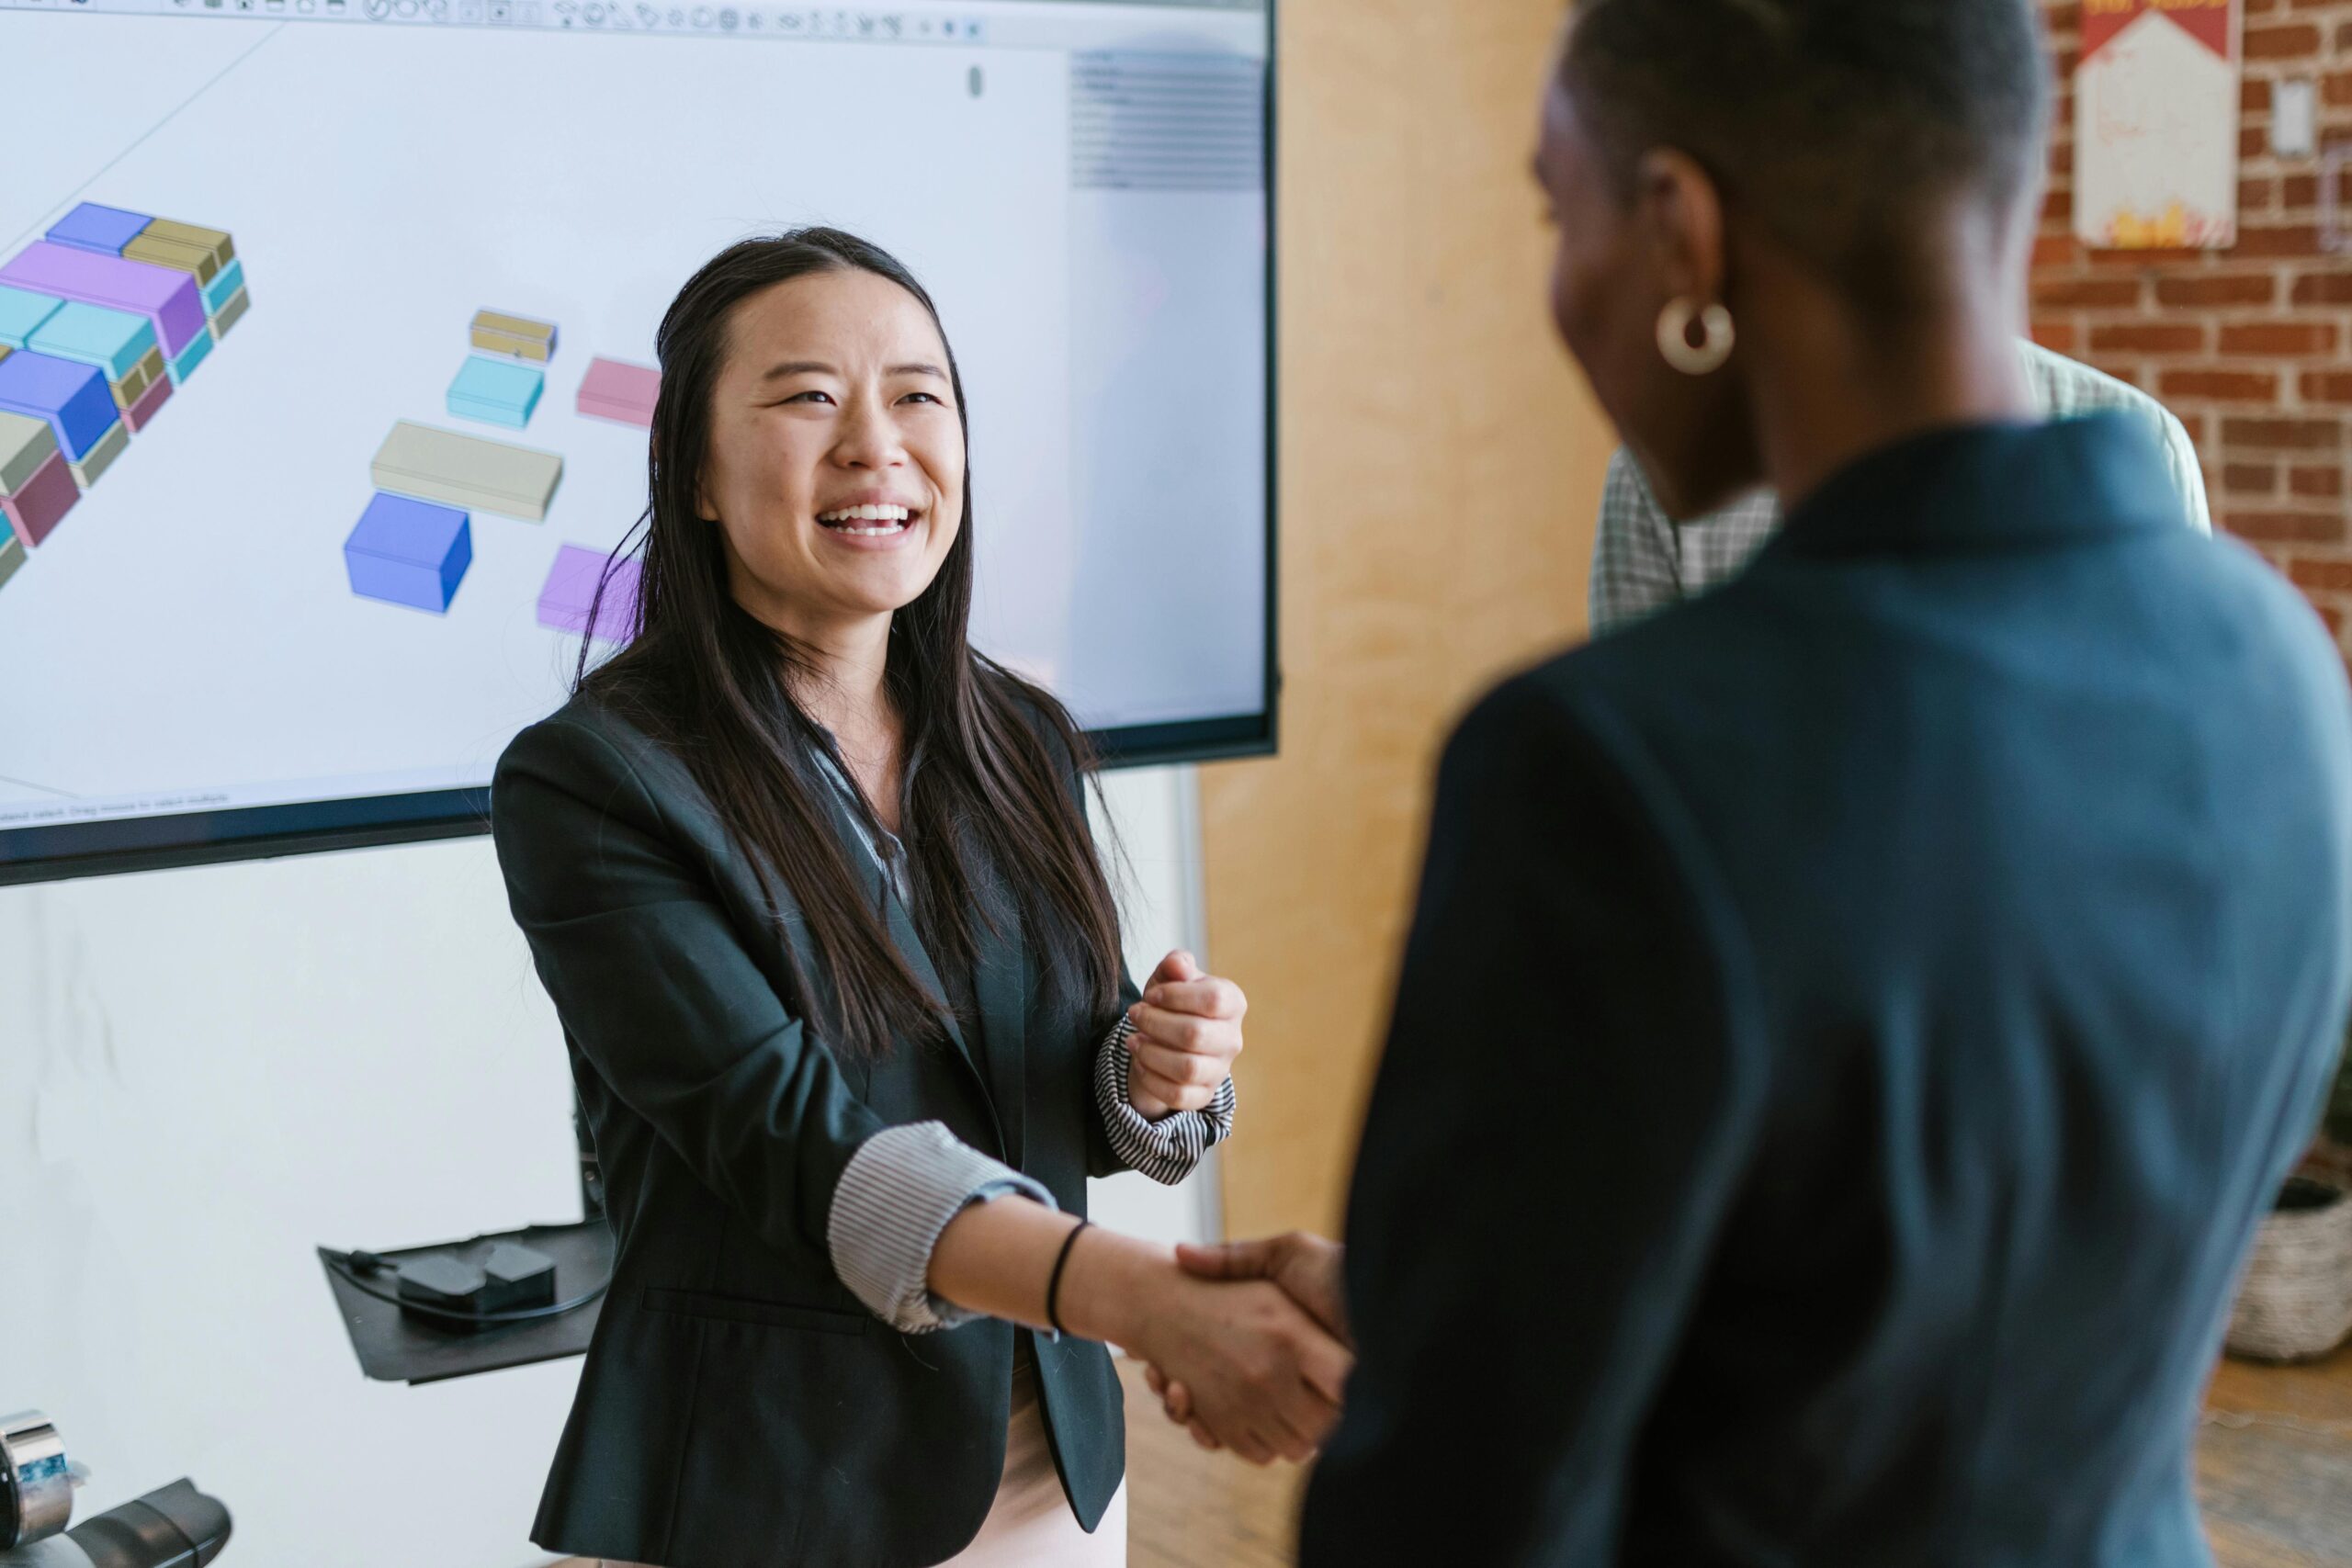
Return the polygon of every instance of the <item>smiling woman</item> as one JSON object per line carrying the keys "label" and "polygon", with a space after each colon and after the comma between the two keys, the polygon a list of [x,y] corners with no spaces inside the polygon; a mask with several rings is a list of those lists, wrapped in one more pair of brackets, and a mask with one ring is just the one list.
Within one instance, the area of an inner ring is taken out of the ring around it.
{"label": "smiling woman", "polygon": [[[820,640],[830,621],[872,616],[912,603],[935,577],[961,534],[966,454],[959,396],[937,324],[901,285],[876,273],[844,270],[812,287],[770,289],[738,307],[733,329],[740,345],[715,389],[710,451],[696,511],[722,529],[734,596],[756,617],[803,642]],[[772,344],[786,354],[813,345],[817,355],[768,361],[758,349]]]}
{"label": "smiling woman", "polygon": [[848,234],[818,229],[732,246],[690,279],[662,321],[637,637],[509,749],[493,784],[493,822],[514,909],[561,1019],[616,1230],[615,1278],[534,1533],[549,1549],[664,1568],[718,1568],[747,1562],[1109,1565],[1125,1560],[1121,1402],[1103,1339],[1134,1348],[1184,1381],[1216,1435],[1252,1458],[1304,1454],[1331,1424],[1346,1356],[1272,1284],[1193,1280],[1168,1250],[1085,1226],[1086,1179],[1130,1168],[1175,1182],[1232,1129],[1242,993],[1171,953],[1139,994],[1122,973],[1116,911],[1083,812],[1084,742],[1057,701],[969,649],[974,530],[961,378],[931,299],[895,259]]}

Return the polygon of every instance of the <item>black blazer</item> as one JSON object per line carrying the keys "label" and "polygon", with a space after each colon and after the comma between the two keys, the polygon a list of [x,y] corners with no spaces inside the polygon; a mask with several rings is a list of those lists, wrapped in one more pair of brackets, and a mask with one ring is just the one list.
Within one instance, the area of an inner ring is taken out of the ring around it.
{"label": "black blazer", "polygon": [[2184,528],[2159,450],[2124,419],[1930,434],[1861,461],[1799,508],[1751,571],[1718,592],[1510,682],[1464,724],[1445,758],[1421,897],[1350,1204],[1349,1296],[1362,1351],[1344,1415],[1307,1495],[1302,1562],[1892,1568],[2205,1568],[2190,1479],[2194,1418],[2251,1229],[2312,1130],[2352,988],[2352,736],[2343,662],[2306,604],[2246,549]]}
{"label": "black blazer", "polygon": [[[548,1550],[682,1568],[909,1568],[948,1559],[977,1535],[1001,1478],[1016,1329],[998,1320],[910,1337],[876,1320],[839,1280],[828,1256],[826,1222],[841,1173],[862,1141],[887,1126],[937,1119],[970,1145],[1033,1176],[1070,1213],[1085,1213],[1087,1178],[1120,1168],[1090,1098],[1091,1056],[1111,1021],[1048,1003],[1016,920],[984,944],[971,988],[982,1038],[927,1048],[903,1041],[879,1064],[846,1064],[816,1037],[790,982],[780,929],[703,793],[676,757],[596,701],[578,698],[511,744],[493,779],[492,820],[513,908],[564,1024],[573,1071],[604,1173],[618,1260],[532,1535]],[[1121,1391],[1106,1350],[1094,1343],[1033,1337],[1053,1451],[1074,1511],[1090,1530],[1101,1518],[1125,1471]],[[884,882],[830,789],[835,829],[919,977],[937,978],[904,907]],[[781,923],[813,974],[805,931],[789,907]]]}

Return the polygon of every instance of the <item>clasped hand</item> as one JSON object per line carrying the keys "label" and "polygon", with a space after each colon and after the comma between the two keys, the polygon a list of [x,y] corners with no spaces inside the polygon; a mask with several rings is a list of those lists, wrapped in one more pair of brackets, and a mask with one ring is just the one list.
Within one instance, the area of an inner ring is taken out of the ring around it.
{"label": "clasped hand", "polygon": [[1241,1024],[1249,1005],[1243,992],[1233,982],[1204,974],[1191,954],[1180,951],[1168,953],[1148,981],[1141,1000],[1127,1011],[1134,1032],[1129,1040],[1128,1099],[1141,1115],[1155,1121],[1174,1112],[1203,1110],[1214,1102],[1243,1046]]}
{"label": "clasped hand", "polygon": [[1148,1359],[1147,1379],[1169,1415],[1207,1450],[1225,1448],[1255,1463],[1310,1458],[1337,1422],[1346,1377],[1352,1367],[1341,1284],[1341,1250],[1336,1244],[1303,1232],[1216,1247],[1179,1247],[1187,1292],[1206,1289],[1207,1296],[1170,1302],[1175,1316],[1194,1322],[1195,1331],[1136,1351]]}

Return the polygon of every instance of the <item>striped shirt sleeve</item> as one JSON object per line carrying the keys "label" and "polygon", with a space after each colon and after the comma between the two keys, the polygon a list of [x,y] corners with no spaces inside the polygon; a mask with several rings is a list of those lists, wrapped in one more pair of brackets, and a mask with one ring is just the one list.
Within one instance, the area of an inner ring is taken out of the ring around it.
{"label": "striped shirt sleeve", "polygon": [[1057,1209],[1052,1194],[1038,1182],[958,1141],[942,1122],[929,1122],[888,1128],[859,1145],[843,1172],[828,1217],[828,1247],[833,1267],[844,1284],[879,1318],[903,1333],[917,1334],[955,1327],[979,1315],[955,1306],[929,1291],[928,1271],[933,1252],[948,1224],[967,1206],[999,1196],[1018,1194]]}
{"label": "striped shirt sleeve", "polygon": [[1129,1100],[1130,1041],[1136,1032],[1133,1023],[1123,1016],[1098,1051],[1094,1081],[1096,1105],[1114,1154],[1130,1168],[1164,1185],[1176,1185],[1192,1173],[1211,1147],[1232,1135],[1237,1104],[1235,1085],[1228,1077],[1209,1106],[1201,1111],[1175,1112],[1155,1121],[1145,1117]]}

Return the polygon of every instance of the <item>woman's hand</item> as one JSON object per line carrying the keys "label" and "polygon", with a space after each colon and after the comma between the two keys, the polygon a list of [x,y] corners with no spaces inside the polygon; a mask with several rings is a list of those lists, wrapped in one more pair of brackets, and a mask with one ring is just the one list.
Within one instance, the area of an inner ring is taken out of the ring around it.
{"label": "woman's hand", "polygon": [[1189,1395],[1190,1419],[1198,1436],[1256,1463],[1310,1458],[1337,1421],[1340,1400],[1353,1357],[1277,1286],[1267,1280],[1211,1281],[1185,1273],[1167,1250],[1095,1230],[1079,1236],[1066,1269],[1061,1295],[1063,1319],[1074,1333],[1116,1344],[1182,1382]]}
{"label": "woman's hand", "polygon": [[[1343,1249],[1339,1244],[1307,1233],[1295,1232],[1272,1238],[1212,1247],[1181,1245],[1177,1250],[1180,1265],[1198,1279],[1230,1280],[1258,1279],[1272,1281],[1343,1344],[1352,1347],[1344,1307]],[[1196,1417],[1191,1390],[1157,1366],[1148,1366],[1147,1382],[1172,1421],[1189,1427],[1199,1445],[1213,1450],[1223,1446]]]}
{"label": "woman's hand", "polygon": [[1156,1120],[1180,1111],[1198,1111],[1210,1105],[1231,1075],[1232,1064],[1243,1048],[1241,1023],[1249,1003],[1239,987],[1229,981],[1204,975],[1189,953],[1171,952],[1151,975],[1141,1001],[1127,1012],[1136,1032],[1126,1043],[1131,1056],[1128,1082],[1129,1102],[1145,1117]]}

